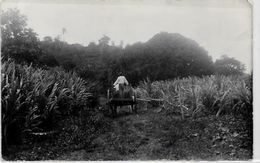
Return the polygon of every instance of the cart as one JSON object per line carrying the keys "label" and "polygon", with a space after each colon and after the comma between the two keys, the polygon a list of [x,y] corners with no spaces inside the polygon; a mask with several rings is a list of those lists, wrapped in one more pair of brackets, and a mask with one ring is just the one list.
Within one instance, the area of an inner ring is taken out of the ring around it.
{"label": "cart", "polygon": [[137,113],[137,100],[136,95],[131,86],[129,86],[132,92],[133,93],[129,96],[126,96],[120,97],[116,91],[112,88],[107,90],[107,105],[108,105],[111,112],[114,117],[117,116],[117,108],[119,107],[121,108],[123,106],[130,106],[131,111]]}

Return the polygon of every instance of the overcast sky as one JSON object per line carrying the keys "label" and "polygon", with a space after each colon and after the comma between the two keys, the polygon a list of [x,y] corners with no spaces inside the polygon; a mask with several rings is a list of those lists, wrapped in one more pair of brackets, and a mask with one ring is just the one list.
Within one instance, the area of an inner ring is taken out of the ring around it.
{"label": "overcast sky", "polygon": [[[28,19],[28,26],[34,29],[41,39],[46,36],[50,36],[55,37],[62,33],[62,28],[66,28],[65,41],[72,43],[79,43],[85,45],[92,41],[97,42],[104,34],[110,37],[118,45],[122,39],[125,44],[131,44],[139,41],[144,42],[151,38],[154,35],[162,31],[173,33],[179,33],[198,42],[201,46],[207,50],[214,60],[220,57],[221,55],[226,54],[239,60],[246,65],[248,73],[252,68],[251,39],[251,9],[245,0],[203,0],[199,1],[193,0],[160,0],[151,2],[146,0],[141,1],[139,0],[126,1],[112,0],[109,5],[106,0],[103,0],[98,3],[83,3],[83,1],[77,1],[78,4],[72,2],[65,4],[57,3],[24,3],[20,2],[10,3],[5,2],[1,4],[3,9],[17,7]],[[167,2],[167,6],[166,4],[161,2]]]}

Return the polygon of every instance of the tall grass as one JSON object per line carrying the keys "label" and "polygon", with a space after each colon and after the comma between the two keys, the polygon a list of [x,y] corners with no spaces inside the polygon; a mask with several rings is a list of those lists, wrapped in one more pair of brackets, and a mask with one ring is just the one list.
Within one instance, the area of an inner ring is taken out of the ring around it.
{"label": "tall grass", "polygon": [[252,114],[252,89],[250,83],[247,78],[240,76],[221,76],[218,75],[214,76],[206,76],[202,78],[195,77],[191,77],[180,79],[173,80],[169,81],[156,81],[151,83],[149,80],[141,82],[139,86],[136,90],[139,96],[145,98],[149,97],[154,98],[160,98],[164,99],[164,106],[168,109],[178,112],[180,112],[183,118],[187,115],[190,116],[194,116],[200,113],[214,114],[217,116],[225,112],[228,113],[235,113]]}
{"label": "tall grass", "polygon": [[29,131],[33,131],[35,132],[52,130],[60,116],[63,115],[75,114],[88,104],[88,99],[91,95],[88,91],[85,81],[80,78],[74,73],[67,73],[59,68],[49,70],[45,70],[38,68],[34,68],[31,66],[22,66],[10,61],[2,63],[1,78],[1,89],[2,121],[2,137],[5,144],[12,142],[21,138],[22,133]]}

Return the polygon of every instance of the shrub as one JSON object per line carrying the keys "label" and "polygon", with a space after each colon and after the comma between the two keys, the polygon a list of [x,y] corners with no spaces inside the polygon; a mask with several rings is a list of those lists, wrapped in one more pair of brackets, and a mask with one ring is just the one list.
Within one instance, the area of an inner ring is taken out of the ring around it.
{"label": "shrub", "polygon": [[76,75],[77,74],[71,72],[67,73],[60,68],[45,70],[30,66],[17,64],[11,61],[2,63],[1,93],[2,97],[2,133],[3,143],[7,144],[14,141],[19,142],[21,137],[22,133],[29,131],[29,132],[36,131],[47,131],[52,130],[61,115],[76,115],[84,107],[88,105],[88,100],[91,95],[88,91],[87,83]]}

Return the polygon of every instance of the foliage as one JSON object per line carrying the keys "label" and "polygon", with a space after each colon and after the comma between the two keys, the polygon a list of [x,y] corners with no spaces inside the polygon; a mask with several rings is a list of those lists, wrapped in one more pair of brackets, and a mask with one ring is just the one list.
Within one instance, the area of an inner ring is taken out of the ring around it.
{"label": "foliage", "polygon": [[2,63],[1,93],[2,99],[1,103],[2,105],[2,136],[5,144],[20,138],[22,133],[26,131],[45,131],[52,130],[61,115],[65,116],[68,115],[75,115],[88,104],[88,100],[91,95],[88,91],[89,87],[86,87],[86,83],[74,73],[67,73],[59,68],[48,70],[38,69],[31,66],[23,66],[10,61]]}
{"label": "foliage", "polygon": [[41,42],[41,46],[45,53],[57,60],[58,64],[69,70],[75,70],[79,73],[81,77],[95,80],[100,82],[104,90],[112,85],[117,76],[119,71],[123,72],[128,80],[134,85],[136,85],[142,80],[149,78],[153,81],[171,79],[178,77],[186,77],[191,75],[195,75],[199,76],[204,75],[209,75],[214,72],[212,59],[205,50],[194,41],[179,34],[175,34],[164,32],[157,34],[145,43],[136,43],[132,45],[129,45],[124,48],[119,45],[109,44],[110,38],[105,36],[100,39],[98,44],[92,43],[85,47],[78,44],[73,44],[71,45],[58,39],[54,40],[48,36]]}
{"label": "foliage", "polygon": [[[218,116],[224,113],[242,114],[247,118],[252,118],[252,76],[206,76],[199,78],[204,75],[210,75],[214,73],[228,75],[232,74],[241,75],[244,70],[244,65],[232,58],[224,57],[214,63],[206,50],[201,47],[194,41],[181,35],[164,32],[157,34],[146,42],[127,45],[124,49],[122,41],[120,45],[110,44],[109,36],[104,36],[100,39],[98,44],[92,42],[87,47],[79,44],[69,44],[58,37],[54,39],[48,36],[39,41],[35,32],[26,25],[27,18],[16,9],[11,9],[2,13],[1,25],[2,41],[2,63],[1,82],[2,130],[3,146],[20,143],[25,133],[51,131],[57,128],[59,123],[67,124],[67,132],[69,139],[80,144],[86,138],[97,136],[91,131],[98,130],[100,126],[104,127],[104,117],[93,108],[93,103],[90,103],[91,99],[100,97],[102,93],[106,93],[107,88],[111,86],[121,70],[132,85],[139,85],[135,90],[138,97],[147,98],[164,98],[163,106],[169,111],[181,113],[183,119],[187,116],[195,116],[199,114],[214,114]],[[72,121],[79,120],[81,128],[77,125],[68,125],[67,117]],[[93,125],[86,130],[86,125],[93,124]],[[65,27],[61,31],[65,34]],[[37,69],[35,65],[43,67]],[[84,117],[85,122],[81,121]]]}
{"label": "foliage", "polygon": [[210,75],[214,73],[227,75],[232,74],[241,74],[244,70],[244,66],[238,61],[232,58],[223,57],[214,63],[206,50],[195,41],[185,37],[177,33],[172,33],[162,32],[155,35],[145,43],[140,42],[128,45],[123,49],[122,43],[116,46],[113,40],[111,45],[110,38],[104,35],[97,43],[91,42],[87,47],[79,44],[70,44],[60,40],[59,36],[53,39],[49,36],[44,37],[42,41],[38,40],[37,36],[31,29],[27,27],[27,18],[16,9],[10,9],[2,13],[1,27],[3,44],[2,49],[3,59],[14,58],[17,62],[38,63],[43,66],[47,66],[51,67],[60,66],[69,71],[75,71],[84,79],[91,80],[99,83],[98,92],[106,89],[111,86],[121,70],[132,85],[136,85],[141,81],[148,78],[152,81],[173,79],[179,77],[197,76]]}
{"label": "foliage", "polygon": [[245,70],[245,66],[240,62],[237,60],[233,58],[231,58],[225,55],[223,55],[220,59],[216,60],[215,64],[215,68],[216,74],[231,75],[239,75],[243,74]]}
{"label": "foliage", "polygon": [[190,77],[181,79],[177,79],[170,81],[157,81],[150,83],[146,81],[141,82],[140,86],[135,89],[141,97],[145,98],[149,97],[154,98],[164,98],[164,106],[168,109],[173,109],[173,111],[179,112],[181,111],[183,117],[186,115],[190,116],[194,116],[198,113],[202,113],[215,114],[218,116],[222,113],[240,113],[246,116],[252,115],[252,94],[250,86],[246,84],[246,80],[240,76],[221,76],[218,75],[214,76],[205,76],[202,78],[194,77]]}
{"label": "foliage", "polygon": [[152,37],[151,39],[144,43],[137,43],[131,46],[126,46],[124,57],[122,58],[123,62],[122,66],[125,70],[131,81],[136,84],[141,80],[148,78],[152,81],[159,80],[164,80],[171,79],[179,77],[185,77],[193,75],[201,76],[204,75],[209,75],[213,73],[213,63],[211,58],[208,54],[206,50],[199,46],[196,42],[177,33],[173,33],[161,32]]}
{"label": "foliage", "polygon": [[1,29],[2,47],[1,49],[3,60],[7,60],[10,58],[12,58],[18,62],[23,63],[21,62],[32,63],[38,63],[38,59],[41,53],[41,50],[39,46],[39,41],[37,37],[37,35],[32,29],[27,27],[27,19],[24,15],[20,14],[19,10],[15,9],[10,9],[6,11],[1,13]]}

